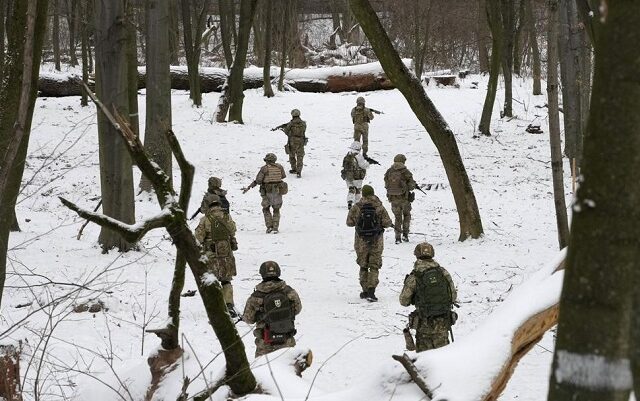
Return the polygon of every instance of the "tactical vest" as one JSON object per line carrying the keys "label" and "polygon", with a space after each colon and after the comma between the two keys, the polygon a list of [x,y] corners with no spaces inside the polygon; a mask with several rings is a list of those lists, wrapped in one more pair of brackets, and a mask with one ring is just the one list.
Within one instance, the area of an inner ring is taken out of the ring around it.
{"label": "tactical vest", "polygon": [[404,169],[399,169],[391,168],[388,172],[385,178],[385,185],[388,195],[404,195],[408,189],[402,173]]}
{"label": "tactical vest", "polygon": [[222,218],[215,216],[207,216],[211,224],[211,237],[212,241],[219,241],[228,240],[231,235],[231,231],[225,223],[225,222]]}
{"label": "tactical vest", "polygon": [[360,206],[360,214],[356,226],[356,232],[361,238],[368,239],[372,239],[376,237],[384,231],[374,205],[370,203],[365,203]]}
{"label": "tactical vest", "polygon": [[425,319],[436,316],[446,316],[451,310],[453,301],[450,287],[441,267],[435,267],[420,271],[415,271],[412,273],[416,279],[416,288],[414,298],[414,303],[420,317]]}
{"label": "tactical vest", "polygon": [[369,121],[368,113],[368,109],[364,107],[362,108],[356,107],[355,109],[354,107],[353,123],[355,124],[368,123]]}
{"label": "tactical vest", "polygon": [[304,138],[305,136],[305,124],[300,120],[296,121],[293,121],[289,123],[290,135],[290,137],[295,138]]}
{"label": "tactical vest", "polygon": [[350,153],[345,156],[343,163],[343,170],[347,178],[349,178],[350,172],[353,176],[352,180],[361,180],[365,178],[366,174],[366,169],[360,167],[355,155]]}
{"label": "tactical vest", "polygon": [[263,315],[262,321],[265,323],[265,330],[263,338],[267,343],[274,344],[281,344],[291,337],[295,334],[295,314],[293,302],[288,298],[287,292],[291,288],[287,286],[281,290],[268,293],[260,292],[256,290],[252,296],[263,299],[263,303],[261,311]]}
{"label": "tactical vest", "polygon": [[282,173],[280,167],[274,164],[268,164],[262,168],[265,169],[264,179],[262,183],[267,184],[278,183],[282,181]]}

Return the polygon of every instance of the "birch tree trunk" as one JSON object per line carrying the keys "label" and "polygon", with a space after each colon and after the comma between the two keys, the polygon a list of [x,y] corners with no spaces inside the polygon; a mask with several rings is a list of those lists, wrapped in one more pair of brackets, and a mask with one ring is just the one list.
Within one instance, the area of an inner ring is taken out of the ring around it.
{"label": "birch tree trunk", "polygon": [[[567,257],[567,264],[560,305],[560,313],[548,401],[627,401],[635,379],[636,389],[640,380],[638,368],[638,343],[638,309],[632,310],[634,295],[637,308],[640,252],[637,240],[640,235],[640,159],[638,155],[640,144],[640,88],[638,84],[640,52],[640,3],[632,1],[609,1],[603,18],[593,18],[595,64],[592,101],[584,147],[583,179],[577,192]],[[633,379],[630,365],[634,366],[636,375]]]}
{"label": "birch tree trunk", "polygon": [[502,59],[503,37],[503,30],[501,13],[499,0],[486,0],[487,11],[487,18],[491,33],[492,39],[492,45],[490,73],[487,92],[484,103],[479,126],[479,130],[480,134],[487,136],[491,135],[490,131],[491,119],[493,111]]}
{"label": "birch tree trunk", "polygon": [[474,193],[452,131],[422,87],[421,83],[405,66],[394,48],[378,18],[376,13],[367,0],[350,0],[349,3],[354,14],[372,46],[388,78],[392,80],[408,102],[410,107],[427,131],[438,150],[451,186],[459,217],[460,231],[459,241],[469,238],[477,238],[483,233],[483,229]]}
{"label": "birch tree trunk", "polygon": [[563,179],[563,165],[560,132],[558,92],[558,7],[556,1],[550,1],[547,43],[547,88],[549,119],[549,128],[551,155],[552,176],[558,240],[560,249],[564,248],[568,245],[569,237],[569,230],[565,199],[565,193]]}

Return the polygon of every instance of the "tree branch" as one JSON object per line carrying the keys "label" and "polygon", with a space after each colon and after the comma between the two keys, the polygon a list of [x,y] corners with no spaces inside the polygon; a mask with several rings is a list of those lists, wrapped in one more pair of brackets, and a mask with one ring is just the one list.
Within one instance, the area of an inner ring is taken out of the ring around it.
{"label": "tree branch", "polygon": [[410,358],[406,353],[401,356],[397,355],[393,355],[392,358],[402,364],[408,373],[411,378],[416,384],[425,394],[427,398],[427,401],[429,401],[434,397],[431,391],[428,387],[424,379],[420,375],[419,371]]}
{"label": "tree branch", "polygon": [[195,167],[187,160],[175,135],[171,129],[165,130],[165,136],[173,154],[176,159],[181,171],[181,185],[179,197],[179,202],[180,206],[186,215],[190,197],[191,195],[193,180],[195,173]]}
{"label": "tree branch", "polygon": [[127,242],[135,243],[151,230],[158,228],[166,227],[171,222],[171,215],[169,211],[164,211],[156,216],[133,225],[126,224],[118,220],[102,214],[86,210],[81,208],[75,204],[59,196],[60,201],[67,207],[78,214],[79,216],[99,225],[110,229],[120,234]]}

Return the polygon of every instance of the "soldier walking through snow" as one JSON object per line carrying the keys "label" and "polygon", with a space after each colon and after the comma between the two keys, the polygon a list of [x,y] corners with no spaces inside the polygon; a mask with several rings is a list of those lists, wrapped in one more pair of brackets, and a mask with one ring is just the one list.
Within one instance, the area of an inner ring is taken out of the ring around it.
{"label": "soldier walking through snow", "polygon": [[346,222],[348,227],[355,227],[354,247],[357,257],[357,263],[360,268],[359,279],[362,290],[359,297],[375,303],[378,299],[375,294],[375,290],[379,282],[379,270],[382,265],[382,255],[384,247],[384,229],[392,226],[392,222],[387,212],[379,198],[375,196],[373,188],[366,184],[362,189],[362,197],[349,211]]}
{"label": "soldier walking through snow", "polygon": [[246,303],[242,319],[249,324],[256,324],[254,332],[256,348],[256,357],[287,347],[294,347],[296,344],[294,336],[296,332],[295,325],[295,316],[300,313],[302,306],[299,296],[296,291],[280,279],[281,271],[280,267],[275,261],[266,261],[260,267],[260,271],[263,281],[256,286],[254,291],[248,299]]}
{"label": "soldier walking through snow", "polygon": [[306,122],[300,118],[300,111],[297,109],[292,109],[291,114],[292,118],[290,122],[281,125],[271,130],[282,129],[288,138],[287,144],[285,146],[285,152],[289,157],[289,161],[291,166],[290,173],[295,173],[300,179],[305,152],[304,148],[307,143],[306,130]]}
{"label": "soldier walking through snow", "polygon": [[347,207],[350,209],[354,203],[359,201],[361,197],[361,191],[363,180],[366,176],[366,172],[370,164],[363,156],[360,152],[361,148],[361,144],[358,142],[353,142],[348,152],[343,159],[343,163],[342,167],[341,176],[346,183],[348,188]]}
{"label": "soldier walking through snow", "polygon": [[258,185],[260,186],[260,193],[262,200],[261,204],[267,233],[279,233],[280,211],[283,201],[282,196],[288,192],[288,186],[283,180],[286,176],[284,169],[280,164],[276,163],[277,157],[274,153],[269,153],[264,158],[265,164],[259,171],[254,181],[247,187],[242,189],[244,194],[252,188]]}
{"label": "soldier walking through snow", "polygon": [[449,333],[458,315],[451,309],[456,302],[457,293],[451,277],[447,270],[433,260],[434,250],[430,243],[424,242],[417,245],[414,251],[416,258],[412,272],[406,276],[403,288],[399,297],[400,304],[404,306],[415,305],[416,310],[409,315],[409,326],[416,331],[416,351],[419,352],[444,346],[449,344]]}
{"label": "soldier walking through snow", "polygon": [[403,154],[399,154],[394,157],[394,163],[386,172],[384,176],[385,185],[388,200],[391,204],[395,222],[394,223],[395,238],[396,244],[401,242],[401,234],[402,236],[402,241],[409,242],[408,235],[410,230],[411,212],[411,203],[413,202],[415,195],[412,191],[417,187],[411,172],[405,167],[406,158]]}
{"label": "soldier walking through snow", "polygon": [[353,137],[355,141],[361,141],[362,137],[362,145],[363,153],[366,155],[368,151],[368,139],[369,123],[374,117],[373,113],[370,108],[365,107],[365,99],[362,97],[358,97],[356,101],[356,106],[351,111],[351,116],[354,127],[354,135]]}

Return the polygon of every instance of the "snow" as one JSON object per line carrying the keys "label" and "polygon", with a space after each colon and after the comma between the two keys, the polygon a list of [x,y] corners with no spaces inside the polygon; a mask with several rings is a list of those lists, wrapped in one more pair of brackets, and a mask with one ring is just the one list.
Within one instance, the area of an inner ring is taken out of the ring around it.
{"label": "snow", "polygon": [[574,386],[588,389],[596,391],[623,391],[632,389],[633,381],[630,359],[626,358],[611,360],[599,355],[581,354],[574,353],[564,350],[557,350],[557,367],[554,372],[557,383],[568,383]]}
{"label": "snow", "polygon": [[[530,81],[514,78],[514,120],[492,120],[493,137],[471,139],[480,117],[485,90],[469,88],[466,83],[476,81],[485,89],[487,77],[469,76],[458,89],[426,88],[454,133],[477,198],[486,234],[481,239],[458,242],[458,219],[450,189],[417,192],[413,209],[412,232],[410,244],[394,245],[392,232],[386,233],[384,263],[380,272],[379,303],[371,304],[360,299],[352,229],[345,226],[347,189],[340,177],[341,163],[353,138],[350,111],[358,94],[277,93],[273,99],[263,98],[261,89],[245,91],[243,124],[210,124],[219,93],[203,94],[203,109],[192,108],[187,91],[173,91],[173,128],[188,160],[197,167],[189,210],[197,210],[209,176],[220,175],[231,202],[232,216],[238,225],[237,277],[233,280],[236,304],[240,310],[260,278],[257,267],[269,258],[280,262],[285,280],[300,293],[304,307],[296,322],[298,347],[313,349],[315,363],[299,378],[291,376],[290,368],[274,357],[271,366],[286,400],[303,400],[317,371],[326,360],[313,385],[310,401],[383,400],[414,401],[424,396],[390,355],[404,352],[402,330],[411,309],[400,307],[397,298],[405,275],[412,269],[414,245],[425,239],[435,245],[436,259],[452,273],[461,301],[453,351],[482,355],[503,353],[507,339],[488,333],[491,326],[506,334],[524,315],[553,302],[561,276],[539,273],[558,253],[547,135],[529,135],[523,131],[531,122],[546,126],[546,112],[533,106],[545,104],[545,96],[530,96]],[[152,230],[142,239],[138,252],[102,254],[96,242],[100,228],[89,223],[79,241],[75,239],[83,220],[56,199],[60,195],[84,208],[93,210],[100,195],[95,106],[79,107],[79,97],[37,99],[22,193],[16,210],[23,232],[11,233],[7,285],[0,313],[0,343],[28,340],[30,347],[22,353],[26,400],[33,399],[36,368],[44,351],[40,333],[52,333],[49,320],[57,324],[46,347],[39,387],[54,399],[105,401],[116,399],[115,392],[92,376],[118,390],[121,380],[137,398],[150,382],[147,358],[158,350],[159,342],[155,335],[144,334],[144,327],[161,327],[166,320],[167,298],[174,267],[175,250],[165,230]],[[437,150],[397,90],[364,93],[368,103],[386,112],[371,122],[369,139],[370,155],[383,164],[369,168],[366,183],[371,184],[385,204],[383,174],[396,153],[404,153],[416,180],[421,183],[448,183]],[[285,196],[279,235],[265,235],[258,190],[242,195],[241,188],[253,180],[267,152],[275,152],[288,171],[282,135],[269,132],[269,128],[289,120],[291,109],[298,108],[307,122],[309,142],[302,179],[288,176],[289,194]],[[185,356],[156,393],[174,400],[184,375],[195,379],[203,364],[207,380],[213,382],[224,371],[224,360],[198,295],[181,298]],[[521,362],[500,400],[538,401],[546,395],[553,345],[550,333]],[[263,357],[254,361],[252,327],[240,322],[237,326],[265,393],[246,397],[247,401],[280,399]],[[142,193],[136,197],[136,222],[161,213],[154,194]],[[459,361],[438,363],[437,379],[463,368],[471,381],[475,357],[465,366],[466,357]],[[100,299],[110,310],[93,313],[68,313],[77,300]],[[441,387],[452,399],[472,394],[472,382],[457,381],[458,388]],[[191,396],[206,387],[201,374],[187,389]],[[139,95],[141,129],[144,133],[145,95]],[[476,328],[486,348],[475,347],[470,335]],[[517,312],[501,305],[512,299],[524,309]],[[188,270],[184,291],[197,288]],[[174,164],[174,184],[179,188],[180,170]],[[425,367],[439,353],[424,354]],[[503,101],[499,91],[494,116]],[[134,169],[134,184],[139,183],[140,173]],[[570,205],[569,184],[565,192]],[[221,391],[214,399],[225,399]],[[15,307],[33,301],[29,307]]]}

